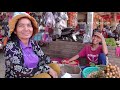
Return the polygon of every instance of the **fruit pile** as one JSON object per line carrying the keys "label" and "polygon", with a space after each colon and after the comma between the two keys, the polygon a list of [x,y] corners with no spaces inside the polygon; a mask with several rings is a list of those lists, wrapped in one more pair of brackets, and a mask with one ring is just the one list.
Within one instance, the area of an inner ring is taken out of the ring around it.
{"label": "fruit pile", "polygon": [[99,71],[93,72],[88,75],[87,78],[105,78],[106,77],[105,74],[105,72],[104,74],[102,70]]}
{"label": "fruit pile", "polygon": [[107,74],[106,75],[106,78],[120,78],[120,70],[118,66],[116,65],[112,65],[109,63],[105,68],[103,71],[103,73]]}
{"label": "fruit pile", "polygon": [[88,75],[88,78],[120,78],[120,70],[118,66],[116,65],[111,65],[110,63],[103,69],[98,70],[100,71],[94,72]]}

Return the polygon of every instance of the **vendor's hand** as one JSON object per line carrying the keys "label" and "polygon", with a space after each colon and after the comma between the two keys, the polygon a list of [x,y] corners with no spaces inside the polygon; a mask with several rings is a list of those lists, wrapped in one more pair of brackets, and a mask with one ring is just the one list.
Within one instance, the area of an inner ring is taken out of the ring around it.
{"label": "vendor's hand", "polygon": [[55,71],[51,68],[50,67],[49,74],[54,78],[58,78],[57,72]]}
{"label": "vendor's hand", "polygon": [[102,33],[98,32],[96,32],[93,34],[101,38],[101,40],[105,40],[104,35],[103,37]]}
{"label": "vendor's hand", "polygon": [[62,60],[62,63],[69,63],[69,60]]}

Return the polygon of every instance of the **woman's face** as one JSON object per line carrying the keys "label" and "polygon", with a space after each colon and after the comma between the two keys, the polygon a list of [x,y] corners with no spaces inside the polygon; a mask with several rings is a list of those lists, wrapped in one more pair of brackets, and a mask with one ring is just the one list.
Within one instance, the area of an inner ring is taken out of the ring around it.
{"label": "woman's face", "polygon": [[99,36],[95,35],[93,35],[92,38],[92,43],[95,45],[100,43],[101,42],[101,38]]}
{"label": "woman's face", "polygon": [[16,26],[16,30],[14,32],[18,37],[20,39],[27,39],[31,38],[31,37],[33,33],[33,27],[31,21],[27,18],[23,18],[19,20]]}

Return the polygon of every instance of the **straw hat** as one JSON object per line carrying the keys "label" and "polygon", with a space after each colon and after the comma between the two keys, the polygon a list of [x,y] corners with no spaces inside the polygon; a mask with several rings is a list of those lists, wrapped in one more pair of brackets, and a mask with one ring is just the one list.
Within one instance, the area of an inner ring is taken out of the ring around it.
{"label": "straw hat", "polygon": [[19,12],[15,13],[13,17],[9,22],[8,27],[9,25],[10,34],[12,34],[14,32],[15,26],[18,20],[24,17],[28,18],[32,23],[33,25],[34,30],[33,35],[34,36],[38,31],[38,23],[37,22],[33,17],[26,13],[17,13]]}

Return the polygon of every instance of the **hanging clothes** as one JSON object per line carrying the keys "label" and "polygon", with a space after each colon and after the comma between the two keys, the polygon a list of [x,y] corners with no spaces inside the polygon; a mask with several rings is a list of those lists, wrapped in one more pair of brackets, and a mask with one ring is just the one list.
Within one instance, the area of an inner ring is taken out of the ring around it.
{"label": "hanging clothes", "polygon": [[62,30],[65,28],[67,28],[67,23],[68,17],[67,12],[55,12],[54,15],[56,22],[54,33],[54,35],[58,35],[61,36]]}
{"label": "hanging clothes", "polygon": [[68,22],[68,26],[71,27],[76,27],[77,25],[77,12],[68,12],[68,19],[69,17]]}
{"label": "hanging clothes", "polygon": [[57,23],[58,22],[61,20],[63,20],[67,21],[68,19],[68,17],[67,12],[54,12],[54,17]]}
{"label": "hanging clothes", "polygon": [[54,28],[55,26],[55,20],[54,16],[52,12],[46,12],[44,18],[45,16],[45,25],[50,28]]}

